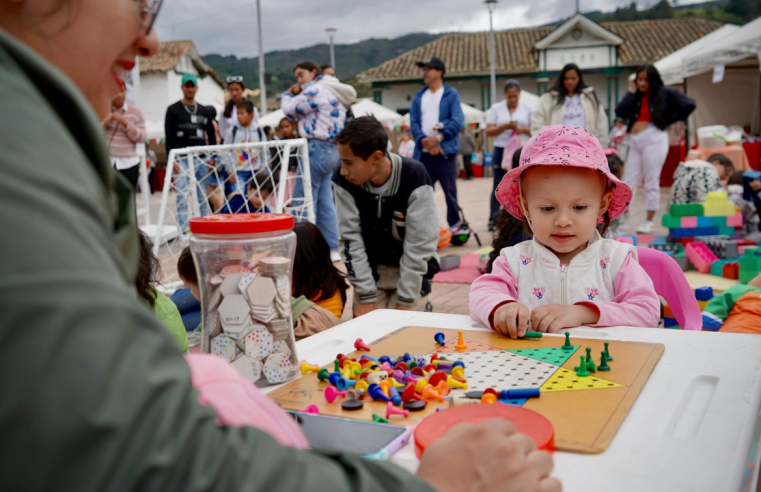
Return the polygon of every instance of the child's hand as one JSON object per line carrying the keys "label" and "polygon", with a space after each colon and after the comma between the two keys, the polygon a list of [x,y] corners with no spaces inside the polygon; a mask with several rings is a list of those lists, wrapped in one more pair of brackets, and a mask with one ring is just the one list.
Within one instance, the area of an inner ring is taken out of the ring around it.
{"label": "child's hand", "polygon": [[562,329],[577,327],[586,324],[591,324],[596,323],[599,319],[599,315],[597,311],[589,307],[582,305],[568,305],[550,304],[535,308],[531,314],[531,325],[534,330],[540,332],[555,333]]}
{"label": "child's hand", "polygon": [[501,306],[494,312],[493,321],[494,328],[498,331],[514,339],[524,336],[528,327],[529,311],[526,306],[518,302],[512,302]]}

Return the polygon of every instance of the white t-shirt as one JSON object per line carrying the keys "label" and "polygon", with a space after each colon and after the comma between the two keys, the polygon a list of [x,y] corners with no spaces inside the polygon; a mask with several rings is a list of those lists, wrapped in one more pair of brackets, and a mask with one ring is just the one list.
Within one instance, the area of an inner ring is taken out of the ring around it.
{"label": "white t-shirt", "polygon": [[581,128],[585,128],[585,114],[579,94],[576,94],[572,97],[566,97],[563,116],[563,125],[568,126],[572,126]]}
{"label": "white t-shirt", "polygon": [[[426,137],[435,136],[439,133],[433,129],[439,122],[440,105],[444,90],[443,85],[439,90],[433,93],[428,89],[423,93],[421,101],[421,128]],[[428,152],[424,148],[422,152]]]}
{"label": "white t-shirt", "polygon": [[[534,110],[533,107],[519,100],[518,105],[512,114],[509,110],[505,99],[491,106],[488,112],[486,120],[487,124],[493,124],[498,126],[516,120],[518,125],[530,127],[532,114]],[[494,146],[502,148],[506,147],[512,134],[512,130],[506,130],[498,135],[494,141]],[[520,134],[524,145],[528,140],[530,135]]]}

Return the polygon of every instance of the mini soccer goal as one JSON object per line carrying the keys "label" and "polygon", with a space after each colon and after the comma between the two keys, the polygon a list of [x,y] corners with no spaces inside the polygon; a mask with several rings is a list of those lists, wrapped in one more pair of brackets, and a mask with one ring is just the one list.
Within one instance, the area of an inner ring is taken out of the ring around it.
{"label": "mini soccer goal", "polygon": [[169,155],[156,228],[152,235],[153,249],[161,264],[158,280],[164,288],[171,290],[181,286],[176,267],[178,257],[189,240],[189,223],[191,218],[220,213],[246,213],[269,212],[292,214],[297,221],[315,221],[307,144],[306,138],[209,146],[203,146],[172,150]]}

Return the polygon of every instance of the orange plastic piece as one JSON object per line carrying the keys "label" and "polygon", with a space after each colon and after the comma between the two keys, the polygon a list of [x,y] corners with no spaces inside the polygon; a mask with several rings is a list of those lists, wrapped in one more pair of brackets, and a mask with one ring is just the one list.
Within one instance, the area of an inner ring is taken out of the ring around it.
{"label": "orange plastic piece", "polygon": [[428,381],[424,379],[419,379],[415,385],[415,389],[417,393],[422,394],[423,391],[426,386],[429,385]]}
{"label": "orange plastic piece", "polygon": [[437,392],[435,388],[429,384],[425,386],[422,392],[422,396],[427,400],[435,399],[442,402],[446,399]]}
{"label": "orange plastic piece", "polygon": [[486,404],[492,404],[496,403],[497,399],[498,398],[494,395],[489,393],[484,393],[481,399],[481,403]]}
{"label": "orange plastic piece", "polygon": [[446,396],[450,393],[450,389],[446,382],[442,381],[440,381],[438,385],[437,384],[436,389],[441,396]]}
{"label": "orange plastic piece", "polygon": [[391,383],[388,381],[380,381],[378,384],[383,391],[383,392],[387,397],[391,396],[389,394],[389,388],[391,387]]}
{"label": "orange plastic piece", "polygon": [[458,330],[458,341],[455,347],[456,350],[462,352],[466,350],[467,346],[464,341],[463,335],[463,331],[462,330]]}

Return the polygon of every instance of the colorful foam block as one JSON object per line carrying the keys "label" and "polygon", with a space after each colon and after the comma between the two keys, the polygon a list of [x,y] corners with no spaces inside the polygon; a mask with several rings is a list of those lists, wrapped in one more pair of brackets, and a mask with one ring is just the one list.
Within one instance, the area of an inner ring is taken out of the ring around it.
{"label": "colorful foam block", "polygon": [[732,262],[724,265],[722,269],[722,277],[730,279],[735,279],[735,280],[739,279],[739,262]]}
{"label": "colorful foam block", "polygon": [[691,217],[681,217],[681,222],[680,226],[683,228],[693,228],[698,227],[698,217],[694,216],[689,216]]}
{"label": "colorful foam block", "polygon": [[686,204],[672,204],[669,211],[670,215],[674,217],[697,216],[701,216],[705,215],[704,210],[703,204],[699,203],[688,203]]}
{"label": "colorful foam block", "polygon": [[675,317],[672,310],[668,304],[667,304],[663,306],[663,318],[675,318]]}
{"label": "colorful foam block", "polygon": [[711,274],[717,276],[722,276],[724,264],[725,265],[729,263],[733,263],[737,264],[739,269],[739,261],[736,257],[735,259],[721,259],[714,262],[711,266]]}
{"label": "colorful foam block", "polygon": [[702,236],[719,235],[719,227],[698,227],[696,228],[678,228],[670,229],[669,233],[670,237],[674,239],[683,238],[692,238],[696,236]]}
{"label": "colorful foam block", "polygon": [[711,269],[711,264],[719,258],[702,242],[694,242],[687,245],[685,249],[685,254],[690,261],[700,273],[709,273]]}
{"label": "colorful foam block", "polygon": [[641,246],[649,245],[655,236],[656,235],[642,234],[637,234],[636,236],[637,240],[637,244]]}
{"label": "colorful foam block", "polygon": [[714,297],[713,289],[709,286],[705,286],[707,287],[702,287],[695,289],[695,296],[698,301],[708,301]]}
{"label": "colorful foam block", "polygon": [[676,319],[672,318],[664,318],[664,327],[667,328],[673,328],[677,326],[678,326]]}
{"label": "colorful foam block", "polygon": [[661,245],[665,245],[669,242],[667,241],[668,237],[663,235],[657,235],[659,236],[654,236],[650,243],[649,244],[654,246]]}
{"label": "colorful foam block", "polygon": [[750,182],[761,178],[761,172],[755,171],[747,171],[743,173],[743,197],[745,200],[752,201],[756,192],[750,187]]}
{"label": "colorful foam block", "polygon": [[[662,217],[662,225],[667,228],[675,228],[682,227],[682,217],[676,217],[669,214],[664,214]],[[709,223],[708,226],[713,225]],[[710,223],[710,218],[709,221]]]}
{"label": "colorful foam block", "polygon": [[761,255],[753,254],[758,252],[758,248],[748,250],[745,256],[740,257],[739,264],[739,279],[742,284],[745,284],[756,276],[761,272]]}
{"label": "colorful foam block", "polygon": [[727,226],[736,227],[741,227],[743,224],[742,217],[742,213],[738,212],[737,212],[732,216],[727,218],[726,220],[726,224]]}
{"label": "colorful foam block", "polygon": [[704,204],[704,213],[703,215],[712,217],[719,216],[729,217],[735,215],[735,207],[733,203],[729,201],[726,192],[709,192],[705,203]]}
{"label": "colorful foam block", "polygon": [[[697,227],[709,227],[715,225],[713,222],[714,217],[708,217],[702,216],[704,217],[697,217]],[[718,225],[722,225],[720,224],[715,224]]]}

